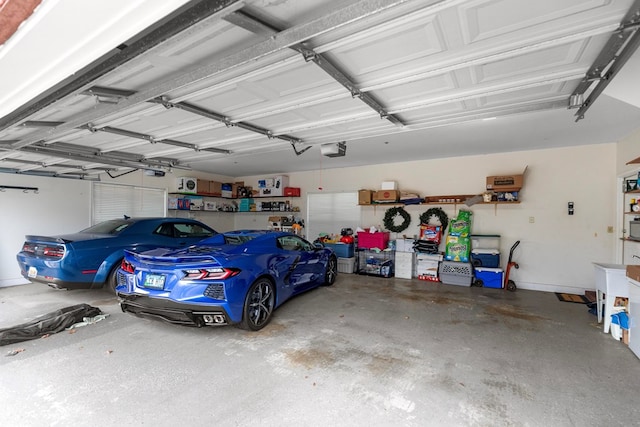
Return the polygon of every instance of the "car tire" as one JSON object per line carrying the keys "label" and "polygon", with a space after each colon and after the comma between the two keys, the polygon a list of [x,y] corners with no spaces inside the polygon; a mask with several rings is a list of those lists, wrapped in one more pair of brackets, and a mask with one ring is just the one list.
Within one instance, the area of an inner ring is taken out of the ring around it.
{"label": "car tire", "polygon": [[113,295],[115,295],[115,291],[117,284],[117,274],[121,262],[119,261],[118,261],[110,272],[105,283],[103,287],[104,290]]}
{"label": "car tire", "polygon": [[324,283],[326,286],[330,286],[334,284],[337,278],[338,271],[337,270],[337,259],[332,255],[328,260],[325,272],[325,281]]}
{"label": "car tire", "polygon": [[245,298],[242,320],[239,325],[240,328],[253,331],[258,331],[268,324],[271,319],[275,305],[275,288],[273,283],[267,278],[260,278],[253,283],[249,289]]}

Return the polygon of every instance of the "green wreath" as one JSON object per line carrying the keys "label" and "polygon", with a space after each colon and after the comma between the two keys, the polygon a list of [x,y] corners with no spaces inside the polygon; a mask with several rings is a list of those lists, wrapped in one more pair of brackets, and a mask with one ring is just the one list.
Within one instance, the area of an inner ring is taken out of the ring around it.
{"label": "green wreath", "polygon": [[443,234],[448,225],[449,220],[447,214],[441,209],[443,208],[435,207],[429,209],[425,212],[421,214],[419,218],[421,223],[421,224],[428,225],[430,220],[433,216],[437,217],[442,227]]}
{"label": "green wreath", "polygon": [[[402,207],[394,207],[387,210],[384,217],[383,222],[386,229],[396,233],[401,232],[408,228],[411,221],[410,214]],[[398,215],[402,216],[403,221],[400,225],[395,225],[395,219]]]}

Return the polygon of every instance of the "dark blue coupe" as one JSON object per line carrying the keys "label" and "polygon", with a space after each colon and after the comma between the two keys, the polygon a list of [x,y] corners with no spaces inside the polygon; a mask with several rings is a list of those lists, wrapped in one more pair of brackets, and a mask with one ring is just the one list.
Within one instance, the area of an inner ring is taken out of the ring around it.
{"label": "dark blue coupe", "polygon": [[337,278],[337,258],[331,249],[313,245],[295,234],[284,232],[242,230],[215,235],[190,247],[176,250],[159,248],[142,253],[127,251],[118,274],[118,284],[116,291],[123,311],[135,314],[160,318],[173,323],[199,326],[209,326],[233,324],[248,330],[260,330],[271,320],[274,309],[293,296],[321,285],[332,285]]}
{"label": "dark blue coupe", "polygon": [[105,287],[110,290],[114,290],[116,273],[123,258],[125,249],[143,251],[158,247],[185,247],[216,234],[215,230],[197,220],[174,218],[127,218],[110,220],[100,223],[76,233],[54,236],[43,236],[27,235],[21,251],[16,255],[22,275],[30,281],[44,283],[56,288],[71,289]]}

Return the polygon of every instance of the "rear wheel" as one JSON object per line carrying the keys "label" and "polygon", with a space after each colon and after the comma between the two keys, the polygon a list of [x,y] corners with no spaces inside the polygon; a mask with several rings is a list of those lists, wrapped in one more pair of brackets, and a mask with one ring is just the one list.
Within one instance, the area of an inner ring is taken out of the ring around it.
{"label": "rear wheel", "polygon": [[329,286],[334,284],[337,278],[337,260],[333,255],[328,260],[325,272],[325,285]]}
{"label": "rear wheel", "polygon": [[507,290],[510,291],[516,291],[517,288],[515,282],[512,280],[508,280],[507,285]]}
{"label": "rear wheel", "polygon": [[111,294],[115,294],[115,289],[117,285],[117,275],[121,262],[122,261],[118,261],[110,272],[105,283],[103,287],[104,290]]}
{"label": "rear wheel", "polygon": [[275,291],[274,286],[271,281],[265,278],[261,278],[252,284],[246,296],[243,311],[243,317],[239,326],[243,329],[255,331],[259,330],[268,324],[272,316],[275,304]]}

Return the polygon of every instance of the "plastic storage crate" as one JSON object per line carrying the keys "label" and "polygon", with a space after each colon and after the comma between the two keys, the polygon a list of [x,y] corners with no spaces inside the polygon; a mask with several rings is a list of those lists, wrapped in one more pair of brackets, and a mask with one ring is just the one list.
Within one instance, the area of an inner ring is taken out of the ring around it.
{"label": "plastic storage crate", "polygon": [[339,257],[338,259],[338,263],[337,267],[339,273],[345,273],[350,274],[354,273],[355,269],[355,257]]}
{"label": "plastic storage crate", "polygon": [[360,274],[384,277],[394,277],[394,252],[390,251],[386,251],[378,252],[366,250],[358,250],[358,273]]}
{"label": "plastic storage crate", "polygon": [[476,282],[481,281],[482,286],[488,288],[502,288],[503,274],[502,269],[498,268],[494,268],[476,267],[475,270],[475,277]]}
{"label": "plastic storage crate", "polygon": [[461,286],[470,286],[473,278],[473,268],[471,263],[467,263],[451,261],[442,261],[439,266],[439,278],[442,283]]}
{"label": "plastic storage crate", "polygon": [[376,248],[382,250],[386,249],[389,241],[389,232],[377,232],[373,233],[367,232],[358,232],[357,235],[358,241],[357,239],[359,249],[372,249]]}
{"label": "plastic storage crate", "polygon": [[342,258],[349,258],[354,257],[354,244],[338,243],[325,243],[324,246],[332,249],[337,257]]}

